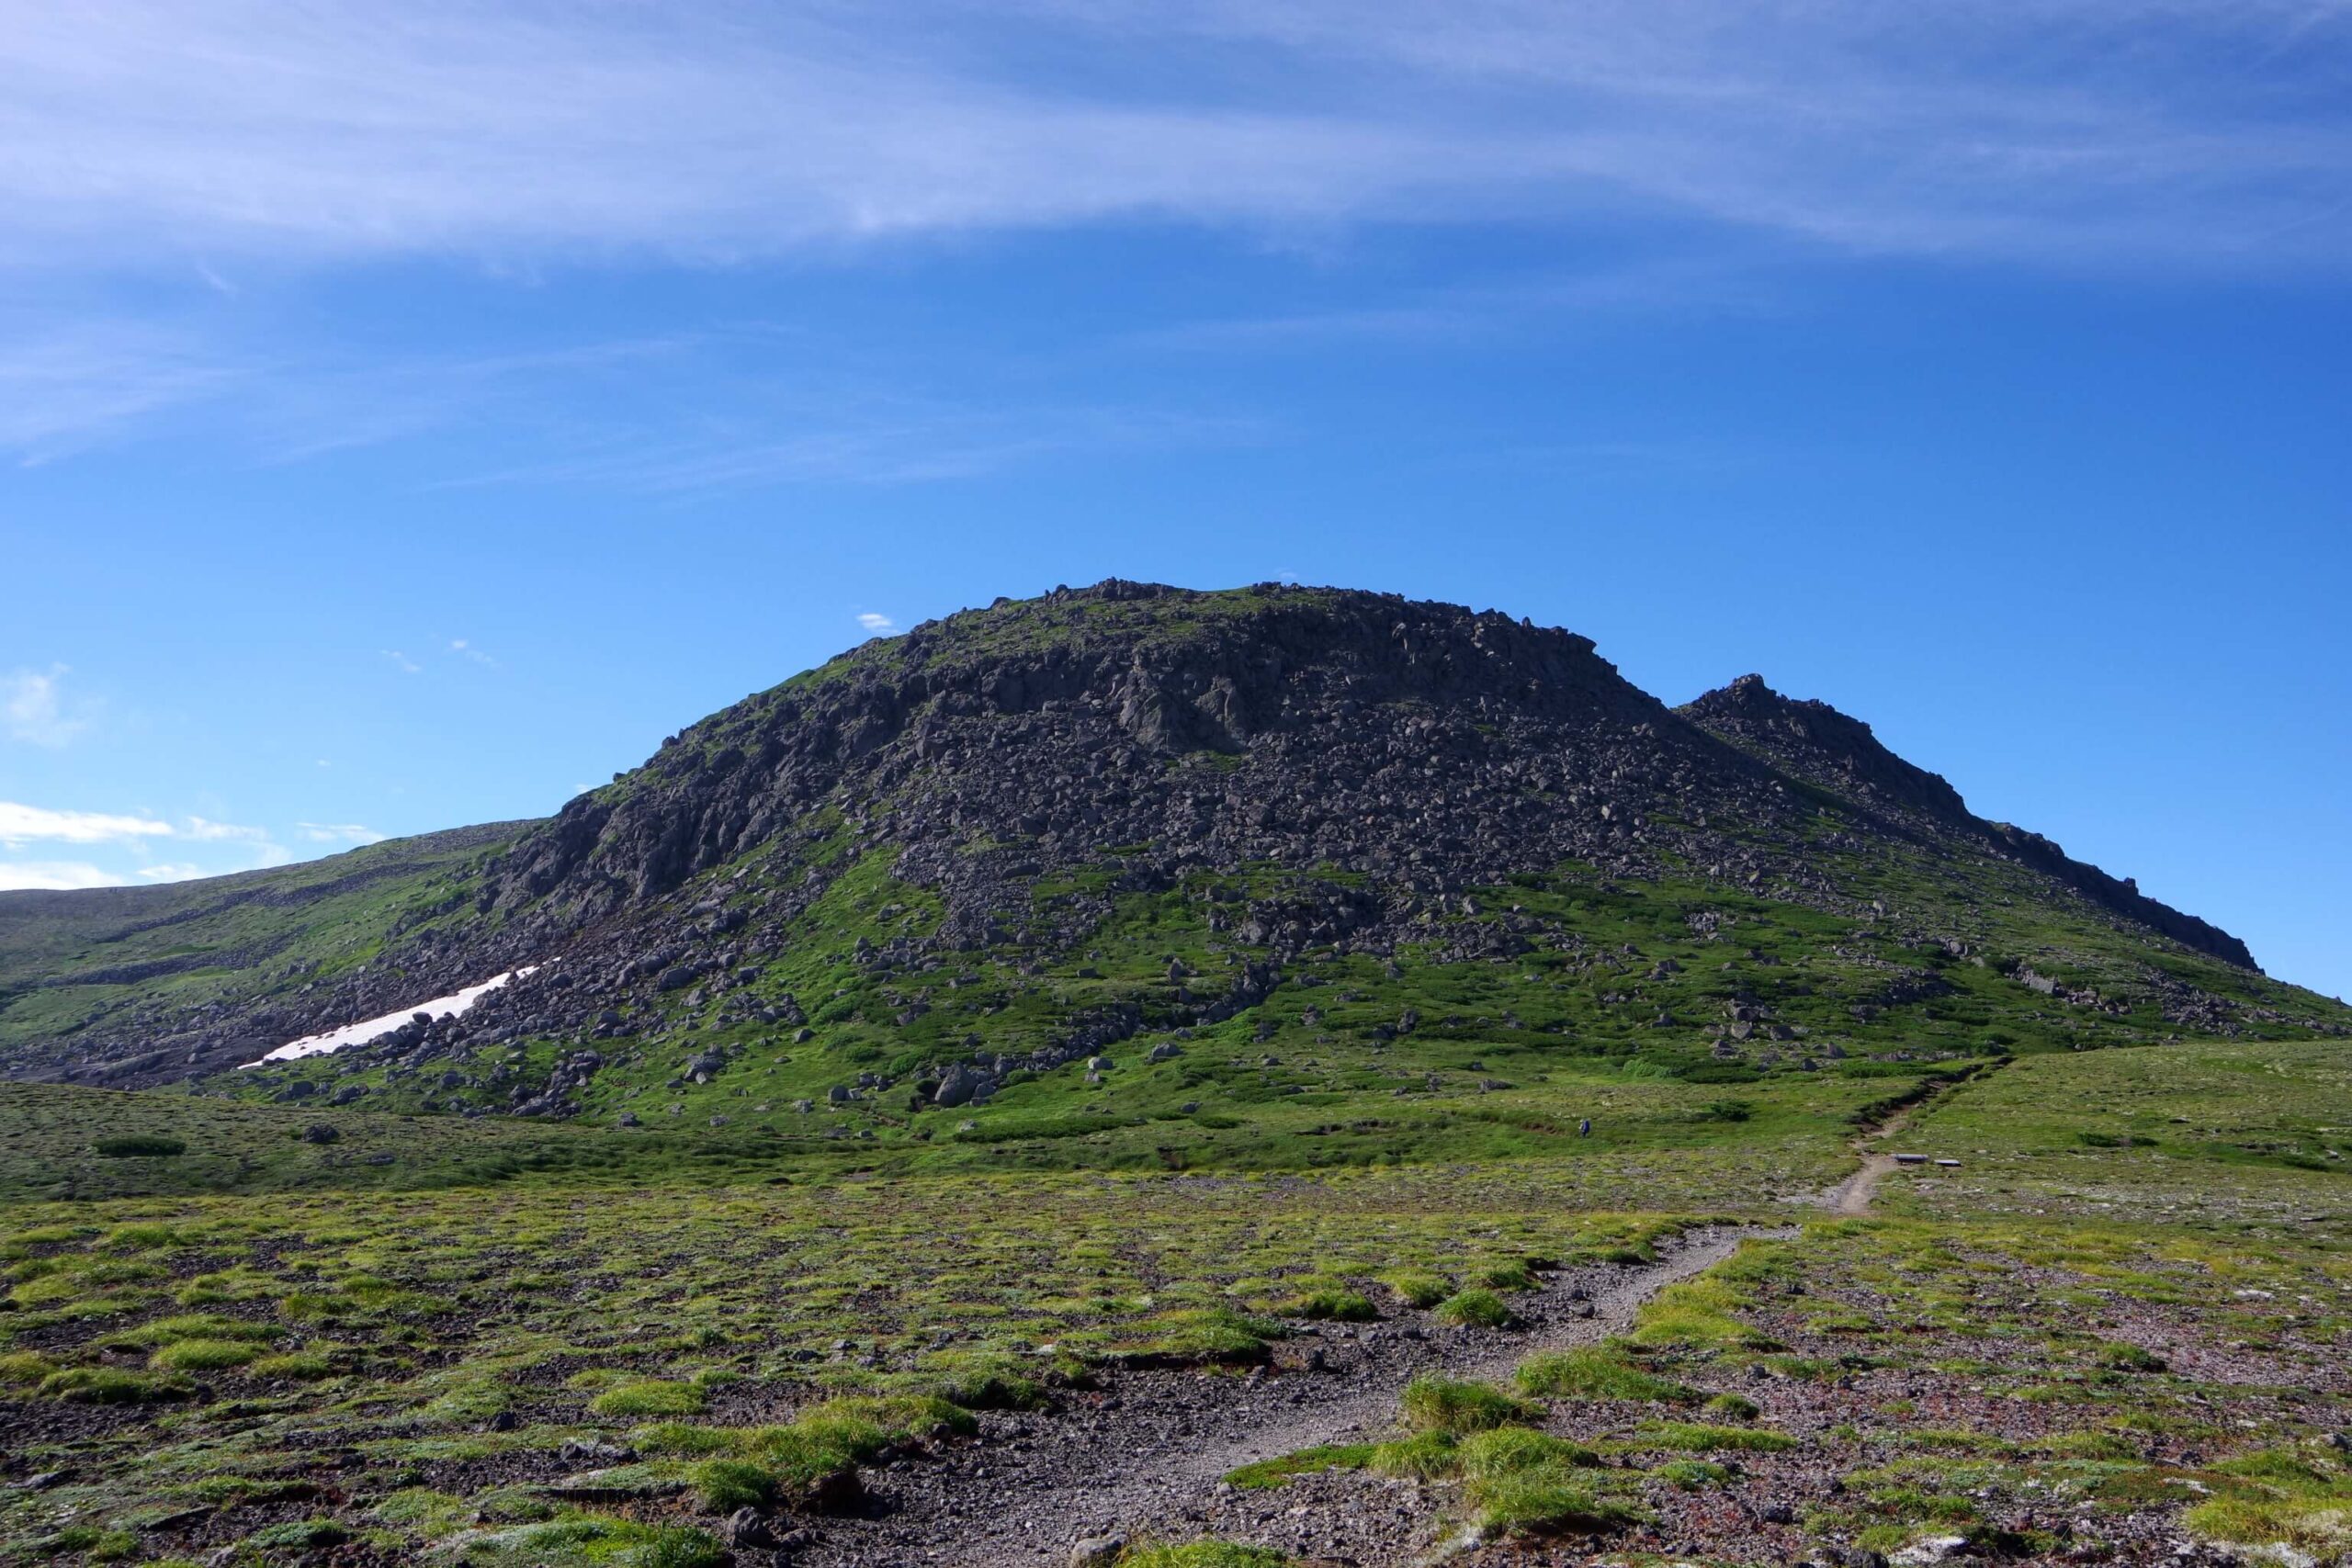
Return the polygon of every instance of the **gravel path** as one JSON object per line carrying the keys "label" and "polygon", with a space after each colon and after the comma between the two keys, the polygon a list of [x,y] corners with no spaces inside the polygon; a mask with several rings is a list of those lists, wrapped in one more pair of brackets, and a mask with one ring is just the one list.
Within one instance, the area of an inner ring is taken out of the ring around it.
{"label": "gravel path", "polygon": [[[939,1561],[983,1568],[1027,1568],[1066,1562],[1073,1540],[1111,1531],[1184,1539],[1232,1516],[1295,1504],[1295,1492],[1235,1495],[1220,1479],[1236,1466],[1323,1444],[1369,1440],[1391,1432],[1402,1387],[1421,1372],[1499,1379],[1532,1352],[1593,1342],[1628,1328],[1643,1302],[1729,1256],[1744,1238],[1792,1233],[1747,1227],[1688,1232],[1653,1264],[1566,1269],[1512,1300],[1526,1326],[1511,1332],[1442,1327],[1418,1312],[1375,1325],[1319,1325],[1282,1347],[1274,1368],[1244,1375],[1186,1370],[1133,1371],[1107,1379],[1104,1390],[1067,1395],[1054,1415],[986,1416],[979,1441],[949,1444],[930,1460],[907,1460],[866,1475],[875,1505],[870,1517],[830,1520],[793,1562],[833,1568]],[[1329,1544],[1359,1561],[1391,1561],[1403,1538],[1427,1526],[1419,1509],[1401,1506],[1392,1516],[1355,1516]]]}
{"label": "gravel path", "polygon": [[[1371,1325],[1316,1325],[1281,1347],[1273,1367],[1246,1373],[1153,1369],[1110,1375],[1102,1389],[1067,1393],[1051,1415],[989,1415],[979,1436],[866,1472],[871,1506],[865,1517],[832,1519],[791,1559],[810,1568],[869,1568],[913,1562],[949,1562],[974,1568],[1030,1568],[1066,1562],[1074,1540],[1110,1532],[1182,1539],[1216,1529],[1262,1537],[1280,1515],[1329,1514],[1316,1527],[1329,1561],[1396,1562],[1426,1548],[1432,1519],[1406,1483],[1388,1507],[1316,1509],[1317,1477],[1305,1477],[1279,1493],[1237,1493],[1221,1480],[1233,1468],[1316,1446],[1372,1440],[1391,1432],[1405,1384],[1424,1372],[1501,1380],[1536,1351],[1592,1343],[1629,1328],[1641,1305],[1663,1289],[1725,1259],[1745,1238],[1791,1235],[1790,1230],[1739,1226],[1686,1232],[1655,1263],[1563,1270],[1512,1302],[1523,1325],[1510,1332],[1442,1326],[1422,1312]],[[1905,1107],[1856,1140],[1860,1167],[1817,1201],[1839,1215],[1865,1214],[1896,1160],[1875,1146],[1907,1125],[1921,1107]]]}
{"label": "gravel path", "polygon": [[1939,1100],[1964,1088],[1974,1079],[1963,1078],[1899,1109],[1859,1134],[1852,1146],[1862,1162],[1858,1169],[1823,1194],[1819,1202],[1840,1215],[1852,1216],[1869,1213],[1878,1189],[1887,1176],[1901,1168],[1894,1156],[1872,1147],[1908,1127],[1918,1115]]}

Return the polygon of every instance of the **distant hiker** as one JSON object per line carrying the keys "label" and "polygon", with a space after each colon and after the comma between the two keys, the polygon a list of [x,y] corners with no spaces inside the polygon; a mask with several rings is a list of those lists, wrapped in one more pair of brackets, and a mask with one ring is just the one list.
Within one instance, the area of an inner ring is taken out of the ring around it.
{"label": "distant hiker", "polygon": [[1580,1120],[1578,1133],[1578,1137],[1587,1137],[1590,1135],[1592,1124],[1590,1119],[1587,1117]]}

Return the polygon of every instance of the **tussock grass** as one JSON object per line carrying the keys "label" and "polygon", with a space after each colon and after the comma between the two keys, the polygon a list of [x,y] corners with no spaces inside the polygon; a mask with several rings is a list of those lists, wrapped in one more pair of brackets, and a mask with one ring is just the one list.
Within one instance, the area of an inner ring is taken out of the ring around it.
{"label": "tussock grass", "polygon": [[1333,1471],[1363,1469],[1372,1463],[1379,1445],[1358,1444],[1318,1446],[1245,1465],[1226,1473],[1224,1481],[1243,1490],[1269,1490],[1283,1487],[1298,1475]]}
{"label": "tussock grass", "polygon": [[1648,1447],[1705,1452],[1741,1450],[1767,1452],[1796,1448],[1798,1440],[1785,1434],[1757,1428],[1680,1422],[1650,1422],[1637,1427],[1634,1441]]}
{"label": "tussock grass", "polygon": [[1508,1326],[1518,1320],[1508,1305],[1491,1291],[1481,1288],[1463,1290],[1436,1307],[1436,1315],[1443,1322],[1453,1325],[1498,1328]]}
{"label": "tussock grass", "polygon": [[1599,1345],[1536,1354],[1520,1364],[1514,1375],[1522,1393],[1540,1397],[1639,1401],[1654,1403],[1688,1403],[1697,1396],[1684,1385],[1649,1371],[1636,1361],[1621,1341],[1611,1340]]}
{"label": "tussock grass", "polygon": [[622,1416],[678,1416],[700,1412],[706,1402],[705,1391],[690,1383],[654,1380],[641,1380],[624,1382],[593,1397],[588,1407],[600,1415]]}
{"label": "tussock grass", "polygon": [[1407,1426],[1416,1432],[1440,1432],[1455,1436],[1529,1420],[1540,1414],[1540,1408],[1489,1384],[1426,1373],[1412,1380],[1403,1392],[1399,1406]]}

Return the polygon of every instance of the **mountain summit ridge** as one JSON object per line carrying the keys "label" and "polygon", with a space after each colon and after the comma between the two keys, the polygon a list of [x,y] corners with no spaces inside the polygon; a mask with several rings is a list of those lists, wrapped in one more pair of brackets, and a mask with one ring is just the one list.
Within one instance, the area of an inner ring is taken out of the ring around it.
{"label": "mountain summit ridge", "polygon": [[1947,779],[1908,762],[1878,741],[1870,726],[1817,699],[1789,699],[1751,672],[1677,710],[1702,727],[1794,776],[1897,817],[1915,812],[1946,825],[1987,836],[2010,856],[2048,874],[2092,900],[2183,943],[2259,973],[2260,967],[2242,940],[2206,920],[2142,894],[2134,878],[2114,876],[2095,865],[2075,859],[2044,835],[1974,815]]}
{"label": "mountain summit ridge", "polygon": [[[135,1083],[217,1072],[245,1052],[404,1007],[531,964],[543,968],[399,1047],[421,1064],[478,1037],[557,1041],[594,1057],[593,1042],[819,1016],[808,995],[752,1005],[750,993],[842,935],[850,889],[900,889],[860,907],[854,972],[916,973],[985,958],[1029,979],[1040,1029],[1058,1039],[1142,1027],[1162,1001],[1086,978],[1085,953],[1159,899],[1243,968],[1217,1000],[1171,980],[1203,1016],[1250,1011],[1311,953],[1373,955],[1387,964],[1475,964],[1589,945],[1560,917],[1492,914],[1510,886],[1589,886],[1604,898],[1668,888],[1696,931],[1730,908],[1787,908],[1854,927],[1837,962],[1899,976],[1861,986],[1847,1010],[1862,1024],[1951,989],[1896,953],[1983,953],[2039,978],[2071,966],[2076,1005],[2202,1026],[2298,1017],[2236,938],[2018,829],[1975,818],[1949,782],[1889,752],[1861,721],[1744,677],[1677,710],[1629,683],[1585,637],[1501,614],[1371,592],[1272,584],[1209,592],[1115,580],[953,615],[861,646],[669,736],[644,765],[489,843],[442,851],[403,883],[401,845],[377,847],[372,892],[316,896],[309,926],[268,925],[245,897],[233,941],[212,942],[199,889],[168,894],[179,955],[146,959],[138,936],[166,917],[92,919],[85,945],[30,961],[0,949],[0,1050],[10,1072]],[[927,1041],[937,996],[894,984],[887,1033]],[[562,1110],[581,1085],[559,1071],[514,1105]],[[917,929],[873,923],[882,908],[921,911]],[[1657,1031],[1692,1027],[1668,1006],[1656,1007]],[[222,974],[194,987],[188,952]],[[2246,981],[2188,960],[2217,958]]]}

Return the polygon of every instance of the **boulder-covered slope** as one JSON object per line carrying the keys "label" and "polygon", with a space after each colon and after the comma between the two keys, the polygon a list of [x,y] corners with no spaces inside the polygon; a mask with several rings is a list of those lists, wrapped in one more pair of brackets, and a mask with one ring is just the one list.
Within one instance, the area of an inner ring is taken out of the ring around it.
{"label": "boulder-covered slope", "polygon": [[2006,823],[1988,822],[1969,813],[1960,795],[1944,778],[1905,761],[1878,742],[1868,725],[1816,700],[1793,701],[1771,690],[1758,675],[1749,673],[1678,710],[1691,721],[1788,774],[1829,791],[1846,802],[1891,819],[1967,839],[1991,839],[1998,852],[2050,874],[2096,903],[2185,944],[2249,970],[2258,967],[2243,942],[2216,926],[2141,894],[2133,878],[2118,878],[2069,856],[2052,840]]}
{"label": "boulder-covered slope", "polygon": [[1379,1053],[1405,1036],[1542,1039],[1546,1048],[1726,1077],[1874,1059],[2132,1042],[2194,1031],[2339,1031],[2345,1010],[2263,978],[2239,941],[2013,829],[1976,819],[1945,781],[1891,755],[1860,722],[1744,679],[1677,711],[1634,687],[1582,637],[1500,615],[1375,593],[1272,586],[1209,594],[1117,581],[953,615],[858,649],[687,728],[641,766],[543,821],[372,851],[391,871],[328,929],[277,927],[240,947],[216,932],[254,901],[176,890],[181,940],[217,956],[198,971],[145,975],[142,920],[73,913],[75,943],[33,948],[45,918],[0,903],[0,1049],[15,1075],[132,1084],[218,1071],[239,1050],[392,1010],[528,964],[538,968],[465,1014],[320,1061],[217,1081],[239,1091],[475,1112],[745,1115],[709,1097],[894,1109],[861,1132],[893,1135],[914,1103],[966,1106],[1139,1036],[1171,1054],[1275,1058],[1272,1046]]}

